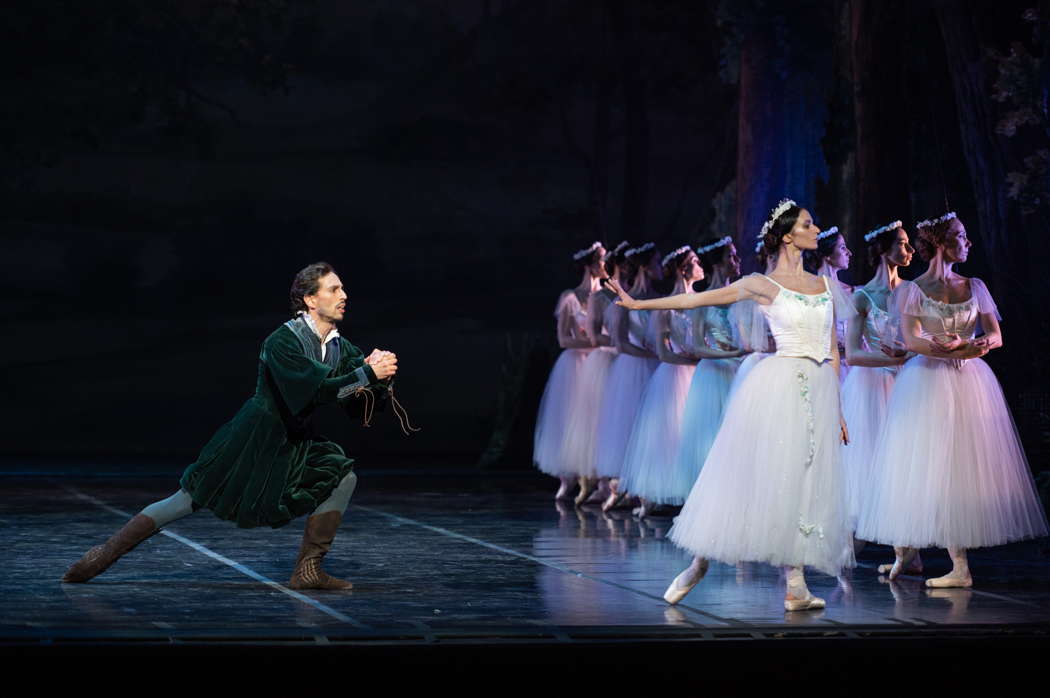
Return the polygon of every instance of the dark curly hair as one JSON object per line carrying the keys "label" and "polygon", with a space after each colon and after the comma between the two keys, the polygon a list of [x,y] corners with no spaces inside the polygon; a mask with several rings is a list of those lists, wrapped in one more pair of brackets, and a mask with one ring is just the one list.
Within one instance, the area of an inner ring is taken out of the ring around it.
{"label": "dark curly hair", "polygon": [[665,278],[669,278],[673,279],[677,277],[690,253],[694,251],[689,247],[669,259],[663,267]]}
{"label": "dark curly hair", "polygon": [[581,272],[586,268],[602,260],[598,249],[595,250],[579,259],[573,259],[572,262],[577,272]]}
{"label": "dark curly hair", "polygon": [[763,237],[763,241],[767,255],[775,258],[782,243],[782,237],[791,232],[803,208],[795,204],[790,207],[775,220]]}
{"label": "dark curly hair", "polygon": [[916,228],[915,232],[916,238],[914,245],[921,258],[927,262],[931,261],[936,254],[938,248],[945,245],[951,236],[951,227],[958,218],[951,218],[947,220]]}
{"label": "dark curly hair", "polygon": [[[729,247],[735,243],[730,242],[724,245],[722,245],[702,254],[698,254],[700,262],[705,272],[705,276],[710,277],[713,273],[714,267],[725,262],[728,256]],[[718,236],[716,237],[710,237],[700,242],[699,249],[708,246],[720,240],[726,236]]]}
{"label": "dark curly hair", "polygon": [[307,295],[313,295],[317,293],[320,287],[319,280],[328,274],[334,272],[334,268],[326,262],[320,261],[307,266],[297,273],[290,289],[290,305],[293,312],[307,312],[308,309],[303,299]]}
{"label": "dark curly hair", "polygon": [[655,247],[650,250],[642,253],[637,253],[628,257],[625,256],[624,269],[624,274],[630,279],[632,285],[636,277],[639,270],[646,266],[651,262],[653,258],[658,258],[661,252]]}

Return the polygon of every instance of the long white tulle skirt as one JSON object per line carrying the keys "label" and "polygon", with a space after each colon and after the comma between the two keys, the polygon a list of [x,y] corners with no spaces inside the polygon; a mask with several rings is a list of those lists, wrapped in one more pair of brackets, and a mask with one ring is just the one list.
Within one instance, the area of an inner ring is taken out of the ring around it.
{"label": "long white tulle skirt", "polygon": [[905,363],[897,377],[873,459],[870,489],[861,504],[856,537],[887,544],[916,547],[984,547],[1047,534],[1047,523],[1020,440],[997,380],[984,360],[974,359],[959,363],[918,356]]}
{"label": "long white tulle skirt", "polygon": [[562,446],[561,462],[566,470],[578,475],[593,477],[596,473],[596,450],[599,415],[611,366],[616,356],[615,350],[610,347],[599,347],[589,353],[581,368],[576,389],[572,396]]}
{"label": "long white tulle skirt", "polygon": [[754,352],[744,357],[736,371],[727,398],[727,405],[743,382],[745,378],[759,362],[773,355],[773,353]]}
{"label": "long white tulle skirt", "polygon": [[733,396],[703,468],[668,536],[678,545],[699,556],[732,564],[747,560],[777,565],[808,565],[828,574],[836,574],[844,567],[854,564],[841,468],[838,377],[829,361],[822,364],[803,358],[773,356],[758,362]]}
{"label": "long white tulle skirt", "polygon": [[682,419],[682,432],[674,462],[671,487],[681,502],[688,496],[704,463],[721,425],[734,377],[742,362],[736,358],[720,359],[701,359],[691,381]]}
{"label": "long white tulle skirt", "polygon": [[571,401],[577,389],[584,362],[591,349],[566,349],[561,352],[551,371],[540,403],[534,437],[534,463],[542,472],[557,477],[575,475],[574,471],[562,460],[562,446],[569,417]]}
{"label": "long white tulle skirt", "polygon": [[895,381],[896,371],[884,368],[855,366],[850,370],[842,389],[842,412],[848,428],[850,442],[843,450],[843,466],[846,483],[848,508],[851,528],[855,528],[862,503],[868,494],[872,472],[872,460],[880,432],[887,414],[889,399]]}
{"label": "long white tulle skirt", "polygon": [[659,504],[681,505],[686,493],[674,487],[674,462],[678,451],[683,423],[683,415],[690,384],[697,367],[690,365],[661,363],[652,375],[646,387],[638,413],[631,431],[624,457],[620,489]]}
{"label": "long white tulle skirt", "polygon": [[626,448],[636,416],[641,405],[642,396],[649,379],[660,363],[655,359],[638,357],[620,353],[614,361],[610,369],[598,421],[597,454],[596,470],[599,477],[620,477]]}

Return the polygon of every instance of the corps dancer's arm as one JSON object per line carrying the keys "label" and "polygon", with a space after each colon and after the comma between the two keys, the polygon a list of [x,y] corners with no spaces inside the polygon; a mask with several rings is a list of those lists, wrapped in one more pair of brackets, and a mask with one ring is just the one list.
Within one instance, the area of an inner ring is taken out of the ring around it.
{"label": "corps dancer's arm", "polygon": [[953,350],[946,350],[940,345],[921,336],[921,323],[918,317],[906,314],[901,316],[901,330],[905,346],[908,351],[934,358],[945,359],[965,359],[978,358],[986,354],[989,349],[981,343],[965,342]]}
{"label": "corps dancer's arm", "polygon": [[706,324],[705,313],[700,313],[696,324],[695,335],[698,339],[697,344],[693,352],[697,357],[711,359],[734,358],[750,353],[741,349],[729,350],[722,350],[708,346],[703,339],[706,333],[705,326]]}
{"label": "corps dancer's arm", "polygon": [[[574,334],[574,320],[573,315],[568,303],[561,303],[559,306],[559,311],[557,319],[557,335],[559,346],[564,349],[571,349],[590,348],[593,346],[589,338],[585,337],[576,337]],[[571,290],[565,293],[572,293]]]}
{"label": "corps dancer's arm", "polygon": [[855,294],[854,299],[858,313],[849,320],[847,329],[846,346],[846,360],[850,366],[878,367],[897,366],[906,361],[907,355],[903,355],[899,357],[890,356],[882,351],[866,351],[862,345],[862,336],[867,314],[871,311],[870,304],[864,300],[865,294]]}
{"label": "corps dancer's arm", "polygon": [[[837,382],[840,369],[840,358],[837,349],[837,336],[833,313],[833,319],[830,330],[829,344],[833,349],[831,352],[831,362]],[[843,445],[849,445],[849,437],[847,425],[841,407],[841,389],[836,390],[836,399],[840,424],[840,439]]]}
{"label": "corps dancer's arm", "polygon": [[980,318],[981,326],[985,333],[971,342],[972,345],[982,347],[988,351],[999,348],[1003,346],[1003,340],[1001,330],[998,319],[994,313],[980,313]]}
{"label": "corps dancer's arm", "polygon": [[617,307],[616,312],[623,314],[619,321],[614,323],[615,331],[611,338],[613,346],[621,353],[642,358],[656,358],[653,353],[631,342],[629,332],[629,318],[627,317],[628,309],[621,307]]}
{"label": "corps dancer's arm", "polygon": [[591,341],[591,346],[610,346],[612,343],[610,336],[603,331],[603,326],[604,312],[610,301],[604,293],[600,292],[596,293],[592,293],[588,300],[587,318],[587,325],[588,335]]}
{"label": "corps dancer's arm", "polygon": [[696,359],[673,351],[670,341],[670,311],[658,311],[658,317],[654,320],[658,325],[657,358],[662,362],[671,364],[688,365],[696,365]]}

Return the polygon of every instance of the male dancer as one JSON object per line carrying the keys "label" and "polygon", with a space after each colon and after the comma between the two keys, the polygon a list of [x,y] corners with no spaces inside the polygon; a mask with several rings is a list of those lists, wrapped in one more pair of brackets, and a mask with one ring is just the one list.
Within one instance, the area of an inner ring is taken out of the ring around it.
{"label": "male dancer", "polygon": [[104,543],[91,549],[65,573],[64,582],[86,582],[104,571],[121,556],[171,522],[204,507],[241,527],[282,526],[299,516],[308,514],[302,544],[289,585],[293,589],[350,590],[352,583],[327,575],[319,566],[329,549],[356,484],[351,460],[338,445],[313,432],[310,415],[318,405],[335,402],[349,408],[356,399],[386,396],[387,382],[397,371],[396,355],[376,349],[366,359],[360,349],[338,335],[335,324],[344,318],[347,294],[330,264],[318,261],[297,273],[290,292],[291,305],[298,315],[278,328],[263,342],[255,395],[244,404],[233,420],[221,427],[182,475],[179,492],[142,510]]}

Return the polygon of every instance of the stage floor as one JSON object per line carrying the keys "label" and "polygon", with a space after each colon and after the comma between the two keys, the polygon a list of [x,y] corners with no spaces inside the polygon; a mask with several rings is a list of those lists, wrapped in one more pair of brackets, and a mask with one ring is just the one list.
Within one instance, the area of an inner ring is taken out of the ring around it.
{"label": "stage floor", "polygon": [[[177,523],[150,539],[90,584],[61,584],[64,569],[88,547],[103,540],[144,505],[174,491],[175,477],[0,477],[0,533],[7,563],[0,573],[0,638],[5,644],[119,642],[285,642],[326,644],[344,642],[552,642],[680,639],[709,640],[795,636],[873,637],[1045,631],[1050,625],[1050,561],[1045,540],[972,552],[973,589],[929,590],[915,576],[888,583],[874,568],[893,556],[889,548],[871,545],[860,554],[858,567],[845,579],[809,573],[810,588],[829,602],[824,612],[785,613],[782,607],[784,581],[776,569],[761,564],[713,565],[707,577],[678,607],[667,606],[660,595],[690,558],[664,538],[671,519],[636,520],[626,511],[604,515],[595,506],[581,509],[554,503],[547,481],[531,477],[469,477],[461,475],[371,475],[363,470],[356,495],[325,568],[354,582],[353,592],[295,592],[284,587],[299,546],[301,522],[279,529],[241,530],[202,511]],[[929,576],[944,574],[950,564],[944,551],[930,550],[924,555]]]}

